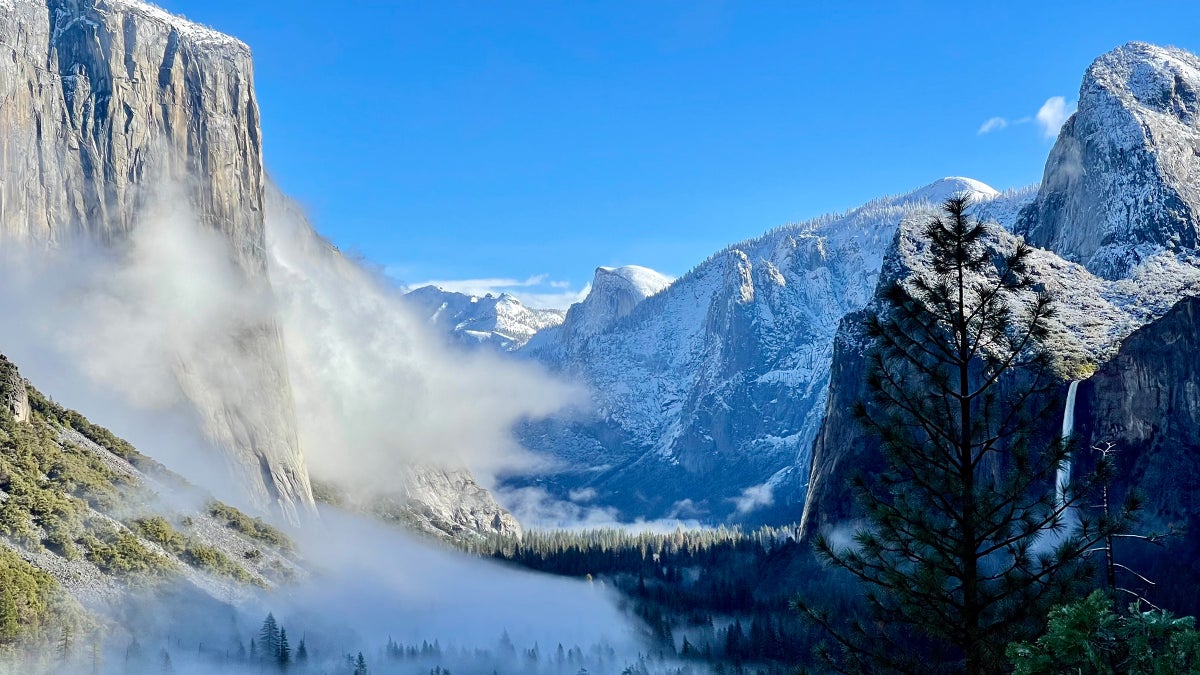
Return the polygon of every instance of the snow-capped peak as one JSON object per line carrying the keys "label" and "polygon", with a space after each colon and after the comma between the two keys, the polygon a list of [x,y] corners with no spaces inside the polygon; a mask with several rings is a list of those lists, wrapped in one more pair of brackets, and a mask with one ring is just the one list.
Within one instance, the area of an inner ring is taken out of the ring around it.
{"label": "snow-capped peak", "polygon": [[565,313],[559,310],[533,309],[524,306],[519,299],[509,293],[489,294],[482,296],[464,294],[429,285],[414,289],[405,296],[433,325],[437,326],[454,341],[471,346],[483,344],[504,351],[515,349],[523,345],[538,331],[561,323]]}
{"label": "snow-capped peak", "polygon": [[598,283],[604,283],[611,276],[619,277],[630,284],[635,292],[645,298],[656,294],[669,286],[673,278],[662,274],[652,269],[635,265],[627,265],[619,267],[598,267],[592,284],[593,292]]}
{"label": "snow-capped peak", "polygon": [[891,203],[898,206],[927,202],[937,205],[951,197],[966,196],[975,201],[988,201],[998,196],[1000,192],[980,181],[965,177],[946,177],[891,200]]}

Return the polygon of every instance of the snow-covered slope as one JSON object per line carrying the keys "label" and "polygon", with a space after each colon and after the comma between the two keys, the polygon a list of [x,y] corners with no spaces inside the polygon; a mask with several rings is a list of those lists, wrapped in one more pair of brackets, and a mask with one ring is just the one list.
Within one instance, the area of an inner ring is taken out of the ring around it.
{"label": "snow-covered slope", "polygon": [[[1077,379],[1112,359],[1123,341],[1139,327],[1155,322],[1182,299],[1200,293],[1200,262],[1196,255],[1197,227],[1200,217],[1200,141],[1196,92],[1200,90],[1200,58],[1182,51],[1132,42],[1098,58],[1084,76],[1078,112],[1065,124],[1049,158],[1036,200],[1020,211],[1015,229],[1040,249],[1030,264],[1044,286],[1058,294],[1058,325],[1051,347],[1064,361],[1063,379]],[[844,322],[836,343],[831,396],[815,448],[803,519],[806,533],[856,517],[847,484],[852,472],[879,466],[879,453],[846,411],[865,397],[863,363],[866,346],[855,315]],[[919,223],[906,223],[885,265],[888,278],[898,279],[922,265]],[[1135,418],[1133,402],[1127,401],[1118,425],[1153,425]],[[1016,245],[1014,236],[998,231],[995,246],[1002,250]]]}
{"label": "snow-covered slope", "polygon": [[578,345],[591,336],[601,332],[631,313],[638,304],[668,287],[674,281],[669,277],[649,268],[631,265],[619,267],[597,267],[588,294],[582,301],[570,307],[561,326],[541,332],[530,341],[525,353],[536,355],[544,361],[562,361],[570,356]]}
{"label": "snow-covered slope", "polygon": [[[1002,195],[973,179],[945,178],[906,195],[881,199],[847,213],[783,227],[719,252],[662,291],[626,310],[626,316],[603,314],[605,321],[583,321],[582,304],[572,308],[562,327],[539,335],[521,352],[588,384],[592,390],[594,407],[575,416],[527,426],[522,437],[526,444],[561,461],[559,473],[538,478],[539,484],[563,495],[583,487],[595,488],[599,503],[619,508],[623,517],[685,516],[720,520],[732,514],[754,518],[767,506],[798,511],[799,487],[808,471],[810,449],[823,415],[834,336],[842,316],[865,306],[872,296],[885,253],[901,220],[955,194],[968,193],[1011,222],[1018,208],[1032,198],[1030,190]],[[576,317],[589,330],[572,330]],[[609,272],[597,273],[597,287]]]}
{"label": "snow-covered slope", "polygon": [[522,347],[538,331],[562,324],[565,311],[552,309],[534,309],[526,307],[515,297],[508,294],[477,296],[444,290],[435,286],[424,286],[409,292],[405,297],[418,308],[420,315],[429,317],[429,322],[455,342],[469,346],[484,345],[505,351]]}
{"label": "snow-covered slope", "polygon": [[1186,51],[1133,42],[1100,56],[1089,68],[1081,86],[1077,112],[1065,124],[1047,162],[1043,183],[1036,203],[1022,215],[1018,228],[1032,244],[1057,252],[1066,259],[1082,263],[1094,273],[1109,279],[1125,277],[1139,264],[1160,253],[1195,257],[1200,239],[1200,79],[1200,58]]}

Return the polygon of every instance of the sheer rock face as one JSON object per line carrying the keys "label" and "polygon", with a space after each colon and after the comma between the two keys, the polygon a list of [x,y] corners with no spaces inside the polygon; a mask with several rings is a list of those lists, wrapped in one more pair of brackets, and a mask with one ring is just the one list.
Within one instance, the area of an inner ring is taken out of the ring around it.
{"label": "sheer rock face", "polygon": [[0,355],[0,409],[7,411],[17,422],[26,422],[30,420],[31,412],[26,385],[17,368],[2,355]]}
{"label": "sheer rock face", "polygon": [[1200,238],[1200,58],[1184,51],[1134,42],[1118,48],[1098,58],[1088,70],[1080,90],[1077,112],[1065,124],[1047,162],[1038,199],[1022,216],[1017,228],[1032,245],[1049,249],[1109,280],[1121,278],[1146,259],[1162,251],[1195,256]]}
{"label": "sheer rock face", "polygon": [[[1088,449],[1097,444],[1114,443],[1119,489],[1138,488],[1147,498],[1141,518],[1143,527],[1160,528],[1171,523],[1195,520],[1200,513],[1200,297],[1184,298],[1161,319],[1130,335],[1117,355],[1081,385],[1076,408],[1080,467],[1093,458]],[[1188,538],[1200,539],[1193,531]]]}
{"label": "sheer rock face", "polygon": [[[258,109],[254,94],[250,51],[243,43],[133,0],[0,0],[0,226],[0,246],[52,247],[80,237],[117,246],[137,227],[147,205],[182,192],[201,225],[221,231],[248,286],[267,287],[263,206],[264,185]],[[311,489],[294,430],[294,414],[277,326],[270,322],[239,327],[237,341],[255,366],[236,373],[200,372],[182,363],[176,375],[216,443],[227,449],[236,473],[241,474],[259,508],[274,507],[291,519],[313,508]],[[219,393],[218,381],[239,377],[244,388],[258,393],[254,412]]]}
{"label": "sheer rock face", "polygon": [[8,52],[0,61],[0,126],[5,132],[0,161],[4,183],[0,185],[0,231],[16,240],[53,244],[78,234],[112,242],[136,226],[140,207],[152,196],[144,188],[150,181],[182,184],[201,221],[227,235],[240,265],[251,275],[264,271],[263,178],[258,106],[254,97],[250,50],[244,44],[132,0],[0,0],[0,51]]}
{"label": "sheer rock face", "polygon": [[[1034,201],[1020,210],[1013,229],[1037,247],[1031,265],[1040,283],[1058,294],[1058,324],[1051,350],[1069,364],[1102,365],[1094,387],[1113,391],[1093,415],[1095,425],[1108,425],[1118,437],[1130,439],[1162,424],[1178,405],[1182,421],[1187,419],[1188,365],[1167,359],[1157,361],[1163,372],[1151,377],[1151,367],[1116,355],[1144,338],[1129,337],[1138,329],[1153,333],[1177,302],[1200,291],[1200,262],[1197,258],[1197,223],[1200,218],[1200,124],[1195,92],[1200,90],[1200,58],[1182,51],[1132,43],[1100,57],[1086,72],[1077,113],[1066,123],[1046,165],[1045,178]],[[815,447],[802,527],[806,533],[839,526],[857,515],[847,482],[856,471],[873,472],[883,463],[877,446],[846,411],[866,397],[864,361],[867,349],[853,316],[840,326],[829,403]],[[911,255],[920,247],[913,228],[902,228],[885,264],[885,279],[899,279],[921,264]],[[1002,232],[997,243],[1001,248],[1013,246],[1013,236]],[[1154,414],[1148,396],[1167,407]],[[1180,514],[1184,509],[1167,502],[1161,509]],[[1066,395],[1065,381],[1057,401],[1060,410]],[[1085,398],[1094,386],[1085,382],[1080,391]],[[1168,326],[1161,329],[1166,335],[1179,330]],[[1139,385],[1144,393],[1130,398]]]}

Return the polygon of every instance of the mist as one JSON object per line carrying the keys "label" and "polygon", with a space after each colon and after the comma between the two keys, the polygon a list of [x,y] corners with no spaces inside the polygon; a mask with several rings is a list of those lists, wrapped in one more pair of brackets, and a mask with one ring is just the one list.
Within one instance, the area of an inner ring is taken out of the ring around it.
{"label": "mist", "polygon": [[[276,191],[269,196],[266,239],[270,286],[236,265],[225,237],[200,223],[178,191],[164,190],[150,198],[134,230],[107,243],[72,238],[42,249],[5,241],[0,252],[0,347],[43,392],[110,429],[191,482],[232,504],[255,506],[245,489],[245,465],[237,459],[237,424],[220,430],[234,409],[245,425],[271,425],[275,410],[262,391],[274,385],[246,343],[247,330],[276,325],[281,339],[302,457],[313,476],[351,488],[379,492],[399,489],[405,472],[416,466],[471,470],[486,484],[496,472],[520,469],[535,461],[513,438],[511,427],[519,420],[548,414],[582,399],[580,390],[528,364],[450,347],[405,305],[400,288],[343,256],[312,230],[301,213]],[[297,641],[305,639],[316,672],[340,672],[347,654],[365,653],[373,673],[411,671],[417,663],[514,672],[618,672],[640,658],[642,628],[622,609],[616,592],[597,584],[546,576],[467,556],[363,517],[323,507],[318,517],[291,531],[307,578],[244,598],[220,598],[186,582],[130,591],[121,603],[89,607],[105,627],[91,639],[91,657],[77,649],[68,672],[159,672],[168,657],[175,673],[260,671],[237,657],[270,611]],[[387,644],[416,645],[436,642],[439,652],[383,663]],[[560,643],[571,658],[550,658]],[[548,656],[534,669],[529,654]]]}
{"label": "mist", "polygon": [[301,211],[276,190],[269,191],[267,203],[267,238],[272,282],[275,289],[297,409],[300,435],[313,475],[356,486],[385,490],[395,473],[415,464],[449,469],[467,467],[487,485],[497,472],[525,468],[535,461],[513,438],[512,427],[519,420],[544,416],[583,399],[581,389],[552,378],[534,364],[508,359],[481,350],[467,351],[452,347],[404,302],[401,288],[341,255],[309,226]]}

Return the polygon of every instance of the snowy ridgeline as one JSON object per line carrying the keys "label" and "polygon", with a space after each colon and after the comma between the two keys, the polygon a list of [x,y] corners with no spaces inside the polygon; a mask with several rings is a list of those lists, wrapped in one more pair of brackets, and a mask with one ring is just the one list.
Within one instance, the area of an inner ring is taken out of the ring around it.
{"label": "snowy ridgeline", "polygon": [[[1040,248],[1033,257],[1034,277],[1061,298],[1053,346],[1065,363],[1085,371],[1110,358],[1129,333],[1161,316],[1180,298],[1200,291],[1196,225],[1200,211],[1200,131],[1200,59],[1182,51],[1132,43],[1098,58],[1082,82],[1079,111],[1064,127],[1040,185],[1001,193],[972,178],[946,178],[904,195],[882,198],[848,212],[777,228],[756,239],[728,246],[673,282],[647,271],[631,274],[600,268],[588,298],[572,307],[559,324],[537,327],[528,318],[497,343],[589,387],[591,404],[562,416],[524,425],[519,440],[556,463],[536,476],[510,479],[510,487],[547,491],[579,511],[621,520],[661,517],[718,521],[730,517],[781,521],[795,518],[809,476],[812,442],[823,422],[836,336],[843,318],[866,307],[876,293],[881,270],[893,264],[898,275],[917,263],[919,230],[946,197],[965,193],[975,201],[974,215],[1000,225],[996,246],[1013,247],[1019,234]],[[457,311],[445,297],[431,315],[452,332],[471,334],[477,321],[488,331],[504,325],[501,313],[479,298],[470,305],[488,310],[483,321]],[[1138,162],[1116,162],[1113,157],[1133,155]]]}

